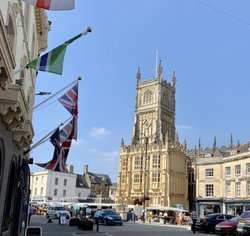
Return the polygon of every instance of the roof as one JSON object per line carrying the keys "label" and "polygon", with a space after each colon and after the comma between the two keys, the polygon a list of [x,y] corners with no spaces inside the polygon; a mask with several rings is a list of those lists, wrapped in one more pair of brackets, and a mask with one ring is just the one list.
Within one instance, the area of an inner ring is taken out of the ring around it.
{"label": "roof", "polygon": [[[109,176],[104,174],[99,174],[88,172],[88,175],[91,181],[91,183],[101,184],[102,183],[108,185],[110,185],[111,187],[112,183],[111,180]],[[84,175],[85,177],[85,174]]]}
{"label": "roof", "polygon": [[89,188],[89,187],[85,179],[82,175],[77,174],[76,183],[76,187],[79,188]]}

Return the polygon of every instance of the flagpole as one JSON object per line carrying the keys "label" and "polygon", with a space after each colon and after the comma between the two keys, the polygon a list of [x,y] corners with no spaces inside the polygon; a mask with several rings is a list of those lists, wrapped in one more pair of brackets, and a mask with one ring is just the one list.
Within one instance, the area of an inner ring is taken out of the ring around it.
{"label": "flagpole", "polygon": [[36,143],[27,150],[24,152],[24,156],[25,155],[38,146],[42,144],[49,139],[51,135],[55,132],[57,128],[61,127],[63,125],[71,119],[73,118],[71,117],[69,118],[54,129],[46,135]]}
{"label": "flagpole", "polygon": [[[65,42],[65,43],[69,42],[70,43],[74,41],[78,38],[84,35],[88,35],[86,34],[89,33],[93,31],[91,27],[87,27],[87,29],[79,34],[77,38],[73,38],[73,40],[71,39]],[[22,71],[28,66],[26,65],[18,69],[11,72],[12,77],[13,76]],[[62,43],[61,45],[63,45]]]}
{"label": "flagpole", "polygon": [[46,99],[40,103],[36,105],[33,109],[33,111],[40,106],[49,100],[54,97],[58,94],[62,92],[64,90],[69,87],[73,84],[82,79],[82,78],[80,75],[78,78],[63,88],[57,92]]}

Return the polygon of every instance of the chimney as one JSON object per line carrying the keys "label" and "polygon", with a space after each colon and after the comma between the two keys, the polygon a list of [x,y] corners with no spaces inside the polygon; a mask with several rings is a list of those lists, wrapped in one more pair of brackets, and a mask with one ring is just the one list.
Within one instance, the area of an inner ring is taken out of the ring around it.
{"label": "chimney", "polygon": [[68,170],[68,173],[73,173],[74,169],[74,166],[72,165],[66,165],[66,169]]}
{"label": "chimney", "polygon": [[84,165],[84,174],[87,175],[88,173],[88,165]]}

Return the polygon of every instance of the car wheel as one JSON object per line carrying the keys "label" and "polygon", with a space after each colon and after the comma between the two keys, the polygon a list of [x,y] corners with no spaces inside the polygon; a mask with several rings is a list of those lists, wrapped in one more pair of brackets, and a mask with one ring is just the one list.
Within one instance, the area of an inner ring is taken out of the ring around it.
{"label": "car wheel", "polygon": [[238,235],[236,230],[237,229],[233,230],[231,235],[233,236],[237,236]]}
{"label": "car wheel", "polygon": [[108,225],[108,220],[106,218],[104,221],[104,225],[108,226],[106,225]]}

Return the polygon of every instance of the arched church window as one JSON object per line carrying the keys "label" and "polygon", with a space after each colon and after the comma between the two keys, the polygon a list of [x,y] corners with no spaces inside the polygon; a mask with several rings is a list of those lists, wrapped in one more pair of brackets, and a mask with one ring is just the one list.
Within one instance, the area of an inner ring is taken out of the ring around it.
{"label": "arched church window", "polygon": [[142,158],[140,156],[136,156],[135,159],[134,164],[134,168],[135,170],[142,169],[143,165],[142,164]]}
{"label": "arched church window", "polygon": [[147,90],[144,94],[144,104],[149,104],[153,102],[153,94],[151,90]]}
{"label": "arched church window", "polygon": [[160,168],[160,156],[156,155],[153,156],[153,160],[152,167],[155,168]]}
{"label": "arched church window", "polygon": [[133,180],[135,180],[133,182],[135,183],[139,183],[140,181],[140,174],[139,173],[135,173],[134,176]]}

